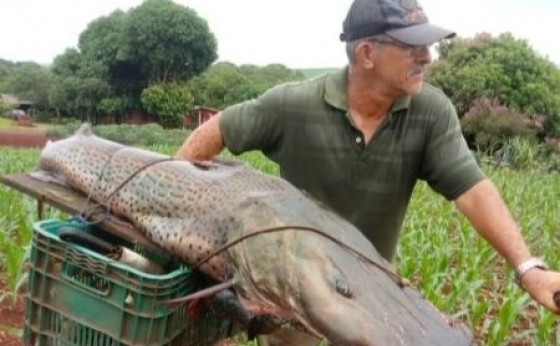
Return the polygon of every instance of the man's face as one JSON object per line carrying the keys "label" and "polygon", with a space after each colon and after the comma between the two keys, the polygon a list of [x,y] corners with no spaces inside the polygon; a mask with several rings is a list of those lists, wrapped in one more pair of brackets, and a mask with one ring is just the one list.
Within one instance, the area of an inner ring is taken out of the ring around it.
{"label": "man's face", "polygon": [[376,49],[379,50],[375,56],[376,61],[374,70],[375,78],[384,83],[387,88],[393,91],[400,96],[419,93],[421,90],[426,65],[431,62],[430,46],[411,46],[388,38],[376,40],[371,44],[377,45]]}

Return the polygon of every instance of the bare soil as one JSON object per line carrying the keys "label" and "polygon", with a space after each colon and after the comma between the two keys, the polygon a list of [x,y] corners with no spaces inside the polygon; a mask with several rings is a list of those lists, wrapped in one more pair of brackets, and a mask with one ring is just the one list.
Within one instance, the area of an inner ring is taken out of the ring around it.
{"label": "bare soil", "polygon": [[27,148],[36,147],[43,148],[48,139],[44,132],[40,130],[31,128],[25,128],[23,129],[0,129],[0,146],[26,147]]}
{"label": "bare soil", "polygon": [[22,295],[20,295],[14,300],[4,282],[0,280],[0,296],[4,296],[7,297],[0,302],[0,345],[5,346],[22,346],[21,335],[24,324],[24,300]]}

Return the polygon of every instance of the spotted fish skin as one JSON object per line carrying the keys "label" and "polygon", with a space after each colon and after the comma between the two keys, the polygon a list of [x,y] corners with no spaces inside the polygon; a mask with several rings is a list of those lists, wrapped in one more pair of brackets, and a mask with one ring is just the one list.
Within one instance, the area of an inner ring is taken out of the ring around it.
{"label": "spotted fish skin", "polygon": [[[66,184],[90,196],[96,202],[108,201],[112,213],[127,219],[151,240],[187,263],[195,263],[225,244],[228,239],[228,228],[235,224],[232,214],[234,204],[249,196],[251,191],[297,191],[279,178],[257,179],[261,174],[236,161],[193,163],[187,161],[171,160],[164,155],[116,143],[93,135],[88,126],[84,126],[73,136],[63,141],[49,144],[42,152],[39,165],[40,169],[63,177]],[[202,266],[202,270],[220,281],[228,277],[223,255],[218,255]],[[119,186],[130,177],[135,176],[121,187]],[[251,175],[257,176],[251,180]]]}
{"label": "spotted fish skin", "polygon": [[[167,251],[191,265],[224,246],[241,238],[245,239],[210,258],[199,269],[220,282],[236,278],[233,291],[245,309],[253,315],[275,315],[286,325],[301,325],[310,333],[328,340],[331,344],[339,346],[407,345],[422,346],[471,345],[471,334],[463,328],[450,325],[441,315],[412,288],[400,286],[390,274],[392,266],[384,260],[361,232],[348,222],[314,201],[283,179],[267,175],[238,162],[217,160],[197,163],[169,159],[162,155],[112,142],[93,135],[85,125],[72,137],[46,145],[40,156],[40,169],[65,180],[68,185],[82,192],[98,202],[108,201],[112,213],[130,220],[137,229]],[[265,233],[259,231],[284,226],[284,231]]]}

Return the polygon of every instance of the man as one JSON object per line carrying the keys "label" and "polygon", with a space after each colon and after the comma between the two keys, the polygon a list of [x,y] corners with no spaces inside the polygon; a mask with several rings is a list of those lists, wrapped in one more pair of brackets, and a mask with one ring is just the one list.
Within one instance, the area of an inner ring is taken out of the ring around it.
{"label": "man", "polygon": [[416,181],[425,180],[436,191],[454,202],[475,228],[515,269],[521,285],[534,299],[556,314],[560,312],[553,300],[554,293],[560,291],[560,273],[547,270],[545,263],[531,255],[511,215],[495,187],[481,172],[465,143],[453,105],[442,92],[423,82],[425,67],[431,60],[429,46],[443,39],[453,37],[454,33],[430,24],[416,0],[354,0],[343,24],[341,39],[345,42],[349,61],[347,68],[312,80],[275,87],[256,99],[229,107],[197,129],[179,150],[176,157],[194,160],[206,160],[217,154],[225,147],[235,154],[257,149],[279,164],[282,176],[296,186],[306,191],[355,224],[372,242],[381,254],[389,260],[393,259],[406,208]]}

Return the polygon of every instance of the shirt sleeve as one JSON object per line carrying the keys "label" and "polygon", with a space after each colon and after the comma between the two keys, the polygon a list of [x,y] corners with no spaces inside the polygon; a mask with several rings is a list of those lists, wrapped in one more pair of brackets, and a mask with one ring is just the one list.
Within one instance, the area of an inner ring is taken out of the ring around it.
{"label": "shirt sleeve", "polygon": [[436,110],[427,130],[427,141],[423,155],[420,176],[425,181],[436,191],[449,200],[455,199],[485,177],[468,147],[461,130],[459,119],[451,102],[447,99],[445,105]]}
{"label": "shirt sleeve", "polygon": [[220,130],[226,146],[233,154],[237,155],[250,150],[260,150],[265,153],[273,151],[277,146],[282,137],[284,125],[283,119],[283,88],[280,86],[271,89],[257,98],[234,105],[227,108],[221,112],[220,121]]}

